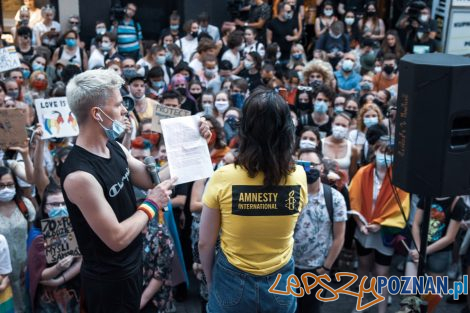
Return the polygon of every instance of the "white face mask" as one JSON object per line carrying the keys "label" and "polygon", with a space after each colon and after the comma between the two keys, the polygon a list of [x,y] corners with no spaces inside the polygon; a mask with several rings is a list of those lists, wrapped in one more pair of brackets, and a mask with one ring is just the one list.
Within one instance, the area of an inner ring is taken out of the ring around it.
{"label": "white face mask", "polygon": [[0,202],[8,202],[10,201],[15,197],[16,193],[16,189],[14,188],[4,188],[0,190]]}
{"label": "white face mask", "polygon": [[300,140],[299,144],[299,148],[302,149],[315,149],[317,145],[315,142],[307,139],[302,139],[304,140]]}
{"label": "white face mask", "polygon": [[229,102],[227,101],[215,101],[215,106],[218,112],[222,114],[227,110],[229,106]]}
{"label": "white face mask", "polygon": [[350,17],[346,17],[348,18],[345,18],[345,24],[349,26],[350,26],[354,23],[355,19]]}
{"label": "white face mask", "polygon": [[344,127],[335,125],[337,126],[335,126],[332,127],[332,136],[336,139],[344,139],[346,138],[348,133],[348,129]]}

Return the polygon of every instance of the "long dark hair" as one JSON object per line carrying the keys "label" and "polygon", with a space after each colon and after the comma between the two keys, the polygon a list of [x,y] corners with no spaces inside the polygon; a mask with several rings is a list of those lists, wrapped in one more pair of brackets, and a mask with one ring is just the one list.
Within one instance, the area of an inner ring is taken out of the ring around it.
{"label": "long dark hair", "polygon": [[62,194],[62,190],[61,189],[56,183],[52,182],[45,188],[45,189],[40,207],[40,210],[37,212],[36,217],[33,224],[35,228],[41,229],[41,220],[44,219],[49,218],[45,210],[48,197],[55,194]]}
{"label": "long dark hair", "polygon": [[269,186],[278,185],[284,178],[284,181],[294,168],[292,159],[295,143],[294,133],[295,129],[290,113],[289,106],[282,97],[273,91],[262,88],[257,88],[246,101],[243,110],[243,117],[240,122],[240,127],[239,131],[240,141],[239,155],[235,164],[242,167],[248,171],[249,177],[253,178],[261,171],[264,175],[264,185]]}
{"label": "long dark hair", "polygon": [[204,115],[203,117],[212,124],[214,130],[216,134],[217,138],[215,142],[214,147],[216,149],[222,149],[226,147],[225,136],[223,128],[219,122],[216,118],[210,115]]}

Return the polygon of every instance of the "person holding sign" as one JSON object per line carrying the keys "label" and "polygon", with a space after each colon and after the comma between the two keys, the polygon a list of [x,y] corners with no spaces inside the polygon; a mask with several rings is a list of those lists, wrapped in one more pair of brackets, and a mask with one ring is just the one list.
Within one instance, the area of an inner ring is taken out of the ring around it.
{"label": "person holding sign", "polygon": [[[60,312],[64,304],[67,312],[79,312],[80,280],[78,276],[82,262],[82,258],[78,256],[69,255],[62,258],[53,264],[47,264],[46,259],[46,254],[65,253],[69,251],[58,251],[45,247],[47,231],[44,231],[34,238],[28,251],[28,266],[30,282],[29,294],[32,308],[32,312]],[[41,231],[41,220],[52,218],[67,218],[68,214],[61,189],[52,182],[45,190],[40,212],[36,218],[34,224],[37,232]]]}
{"label": "person holding sign", "polygon": [[[61,179],[64,195],[71,221],[83,259],[81,274],[83,297],[83,309],[89,312],[139,312],[140,300],[142,292],[142,230],[168,202],[175,179],[164,181],[153,188],[153,184],[144,164],[132,157],[128,151],[115,141],[124,133],[123,119],[127,113],[119,90],[125,81],[112,70],[90,70],[76,76],[70,80],[66,92],[69,105],[78,122],[80,133],[73,148],[63,166]],[[148,193],[146,200],[137,208],[133,185],[143,189],[151,189]],[[210,130],[206,123],[202,121],[200,131],[206,139],[210,137]]]}
{"label": "person holding sign", "polygon": [[[202,200],[203,204],[200,228],[199,249],[202,266],[207,280],[209,291],[208,312],[245,312],[261,306],[265,312],[294,313],[296,306],[295,296],[282,296],[270,294],[268,290],[274,284],[277,274],[281,274],[283,278],[279,283],[278,290],[285,290],[287,277],[294,273],[294,262],[292,258],[294,229],[300,212],[307,202],[307,183],[305,171],[301,167],[294,164],[292,157],[295,146],[295,130],[288,104],[274,91],[267,91],[258,89],[253,92],[243,107],[243,117],[240,122],[240,146],[239,155],[235,165],[227,165],[218,169],[209,180]],[[220,231],[221,250],[214,261],[216,242]]]}

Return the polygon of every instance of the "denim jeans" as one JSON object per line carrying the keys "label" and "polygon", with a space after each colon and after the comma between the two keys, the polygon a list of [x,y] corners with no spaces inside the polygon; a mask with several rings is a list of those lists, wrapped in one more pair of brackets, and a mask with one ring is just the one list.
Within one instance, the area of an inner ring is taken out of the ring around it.
{"label": "denim jeans", "polygon": [[274,283],[278,274],[283,274],[275,289],[282,291],[286,291],[287,278],[294,273],[294,263],[292,259],[283,267],[274,273],[264,276],[257,276],[241,271],[229,263],[222,251],[217,254],[213,270],[212,284],[209,296],[209,301],[207,305],[207,312],[210,313],[256,313],[294,313],[296,309],[296,298],[291,295],[279,295],[270,293],[268,290]]}

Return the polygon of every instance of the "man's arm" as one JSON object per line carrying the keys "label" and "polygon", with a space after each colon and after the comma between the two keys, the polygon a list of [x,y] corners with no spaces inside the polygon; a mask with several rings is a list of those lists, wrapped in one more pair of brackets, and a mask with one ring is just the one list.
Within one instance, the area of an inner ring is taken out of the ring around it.
{"label": "man's arm", "polygon": [[343,247],[346,227],[346,223],[344,222],[334,222],[333,225],[333,241],[332,245],[324,262],[324,266],[330,269],[331,269],[335,261],[338,257]]}
{"label": "man's arm", "polygon": [[[113,251],[118,252],[127,247],[141,232],[148,221],[148,215],[139,209],[129,218],[119,223],[115,214],[104,195],[101,186],[98,182],[91,174],[81,171],[71,173],[67,176],[64,182],[64,188],[70,201],[78,206],[89,225],[102,241]],[[149,192],[148,198],[154,201],[161,209],[168,204],[168,197],[171,193],[170,187],[175,180],[163,182]]]}

